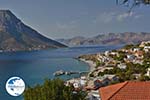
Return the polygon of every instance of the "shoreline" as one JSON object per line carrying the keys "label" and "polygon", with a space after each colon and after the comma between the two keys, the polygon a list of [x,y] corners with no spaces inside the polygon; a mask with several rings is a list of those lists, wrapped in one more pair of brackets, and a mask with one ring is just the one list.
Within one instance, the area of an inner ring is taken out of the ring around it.
{"label": "shoreline", "polygon": [[89,68],[89,72],[94,71],[92,70],[96,70],[95,69],[96,64],[92,61],[90,60],[86,60],[82,58],[79,59],[79,60],[87,64],[88,64]]}

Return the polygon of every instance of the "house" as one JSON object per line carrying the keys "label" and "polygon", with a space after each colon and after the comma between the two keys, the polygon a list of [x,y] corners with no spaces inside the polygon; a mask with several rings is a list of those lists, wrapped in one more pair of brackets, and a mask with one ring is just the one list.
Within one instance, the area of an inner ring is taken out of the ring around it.
{"label": "house", "polygon": [[127,62],[131,62],[137,57],[135,55],[131,54],[127,54],[126,57],[128,57],[123,59]]}
{"label": "house", "polygon": [[100,100],[99,93],[99,91],[97,90],[91,90],[88,94],[86,98],[86,100]]}
{"label": "house", "polygon": [[136,57],[140,59],[142,59],[144,56],[144,52],[142,51],[137,51],[135,54]]}
{"label": "house", "polygon": [[105,78],[100,82],[104,85],[102,86],[106,86],[110,84],[111,82],[111,80],[107,77]]}
{"label": "house", "polygon": [[97,89],[103,86],[107,86],[108,85],[112,82],[114,81],[118,81],[118,77],[116,75],[112,75],[106,74],[104,76],[97,78],[94,80],[94,85],[95,89]]}
{"label": "house", "polygon": [[113,85],[108,86],[100,88],[99,91],[99,93],[101,100],[150,100],[150,82],[148,81],[144,82],[136,81],[125,81],[127,82],[120,83]]}
{"label": "house", "polygon": [[85,76],[81,76],[80,81],[81,86],[84,87],[85,86],[87,81]]}
{"label": "house", "polygon": [[126,49],[125,49],[121,49],[119,50],[126,53],[130,51]]}
{"label": "house", "polygon": [[106,62],[110,60],[111,59],[103,55],[99,54],[98,53],[97,58],[100,62]]}
{"label": "house", "polygon": [[145,41],[147,42],[142,42],[139,47],[143,47],[148,44],[150,44],[150,41]]}
{"label": "house", "polygon": [[102,80],[98,80],[98,79],[94,81],[94,89],[96,90],[101,87],[103,86],[103,85],[101,81]]}
{"label": "house", "polygon": [[135,56],[131,54],[127,54],[127,58],[128,60],[132,60],[135,59]]}
{"label": "house", "polygon": [[141,76],[141,74],[133,74],[133,76],[137,79],[139,79]]}
{"label": "house", "polygon": [[108,79],[112,81],[110,82],[117,81],[118,81],[118,77],[115,75],[105,74],[104,77],[108,78]]}
{"label": "house", "polygon": [[104,52],[105,56],[109,56],[110,52],[111,51],[106,51]]}
{"label": "house", "polygon": [[119,56],[118,52],[111,52],[110,54],[114,56]]}
{"label": "house", "polygon": [[132,61],[134,62],[132,63],[137,64],[141,64],[142,65],[143,64],[143,60],[139,59],[136,59]]}
{"label": "house", "polygon": [[150,46],[144,46],[144,50],[145,52],[149,52],[150,50]]}
{"label": "house", "polygon": [[122,64],[118,64],[117,67],[121,69],[126,69],[127,65],[124,63],[120,63]]}
{"label": "house", "polygon": [[149,76],[150,78],[150,68],[148,68],[147,71],[146,76]]}
{"label": "house", "polygon": [[66,86],[71,86],[72,84],[75,89],[79,89],[80,87],[80,89],[84,87],[85,87],[85,86],[87,82],[86,77],[85,76],[81,76],[81,78],[74,78],[67,81],[65,83]]}
{"label": "house", "polygon": [[140,50],[140,48],[133,48],[133,52],[141,51]]}

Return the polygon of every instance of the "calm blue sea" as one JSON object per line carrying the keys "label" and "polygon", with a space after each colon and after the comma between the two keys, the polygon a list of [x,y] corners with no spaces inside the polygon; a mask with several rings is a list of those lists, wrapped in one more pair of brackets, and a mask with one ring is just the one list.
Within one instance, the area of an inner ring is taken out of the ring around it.
{"label": "calm blue sea", "polygon": [[[74,58],[80,55],[85,54],[90,54],[100,52],[102,52],[106,50],[110,50],[120,48],[121,46],[90,46],[88,47],[75,47],[56,49],[42,50],[38,51],[26,52],[4,53],[0,53],[0,100],[21,100],[24,98],[21,96],[17,97],[13,97],[8,94],[5,89],[5,84],[8,78],[12,77],[13,76],[18,76],[22,78],[25,82],[26,86],[30,85],[31,86],[38,84],[41,84],[44,80],[46,78],[50,78],[50,79],[54,78],[53,73],[56,71],[61,69],[67,71],[75,70],[76,71],[85,71],[89,70],[89,66],[83,62],[79,61],[75,59]],[[71,76],[61,76],[60,78],[64,79],[68,79],[74,77],[78,77],[78,75],[75,75]]]}

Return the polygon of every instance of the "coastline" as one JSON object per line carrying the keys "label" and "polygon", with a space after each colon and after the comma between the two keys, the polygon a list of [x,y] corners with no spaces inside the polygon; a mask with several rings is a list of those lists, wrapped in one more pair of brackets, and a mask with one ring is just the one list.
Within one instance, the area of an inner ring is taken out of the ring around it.
{"label": "coastline", "polygon": [[88,64],[89,68],[89,72],[94,71],[92,70],[96,70],[95,69],[96,64],[92,61],[90,60],[86,60],[82,58],[79,59],[79,60],[87,64]]}

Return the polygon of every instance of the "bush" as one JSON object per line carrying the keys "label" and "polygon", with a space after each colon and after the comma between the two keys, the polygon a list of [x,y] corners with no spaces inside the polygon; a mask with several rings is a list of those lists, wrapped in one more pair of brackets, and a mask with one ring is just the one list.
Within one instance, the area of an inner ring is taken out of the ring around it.
{"label": "bush", "polygon": [[64,81],[59,79],[50,80],[46,79],[43,85],[37,85],[34,87],[29,87],[25,90],[24,95],[24,100],[85,100],[86,94],[84,92],[80,91],[81,92],[75,92],[74,94],[74,90],[73,87],[70,86],[70,87],[64,85]]}

